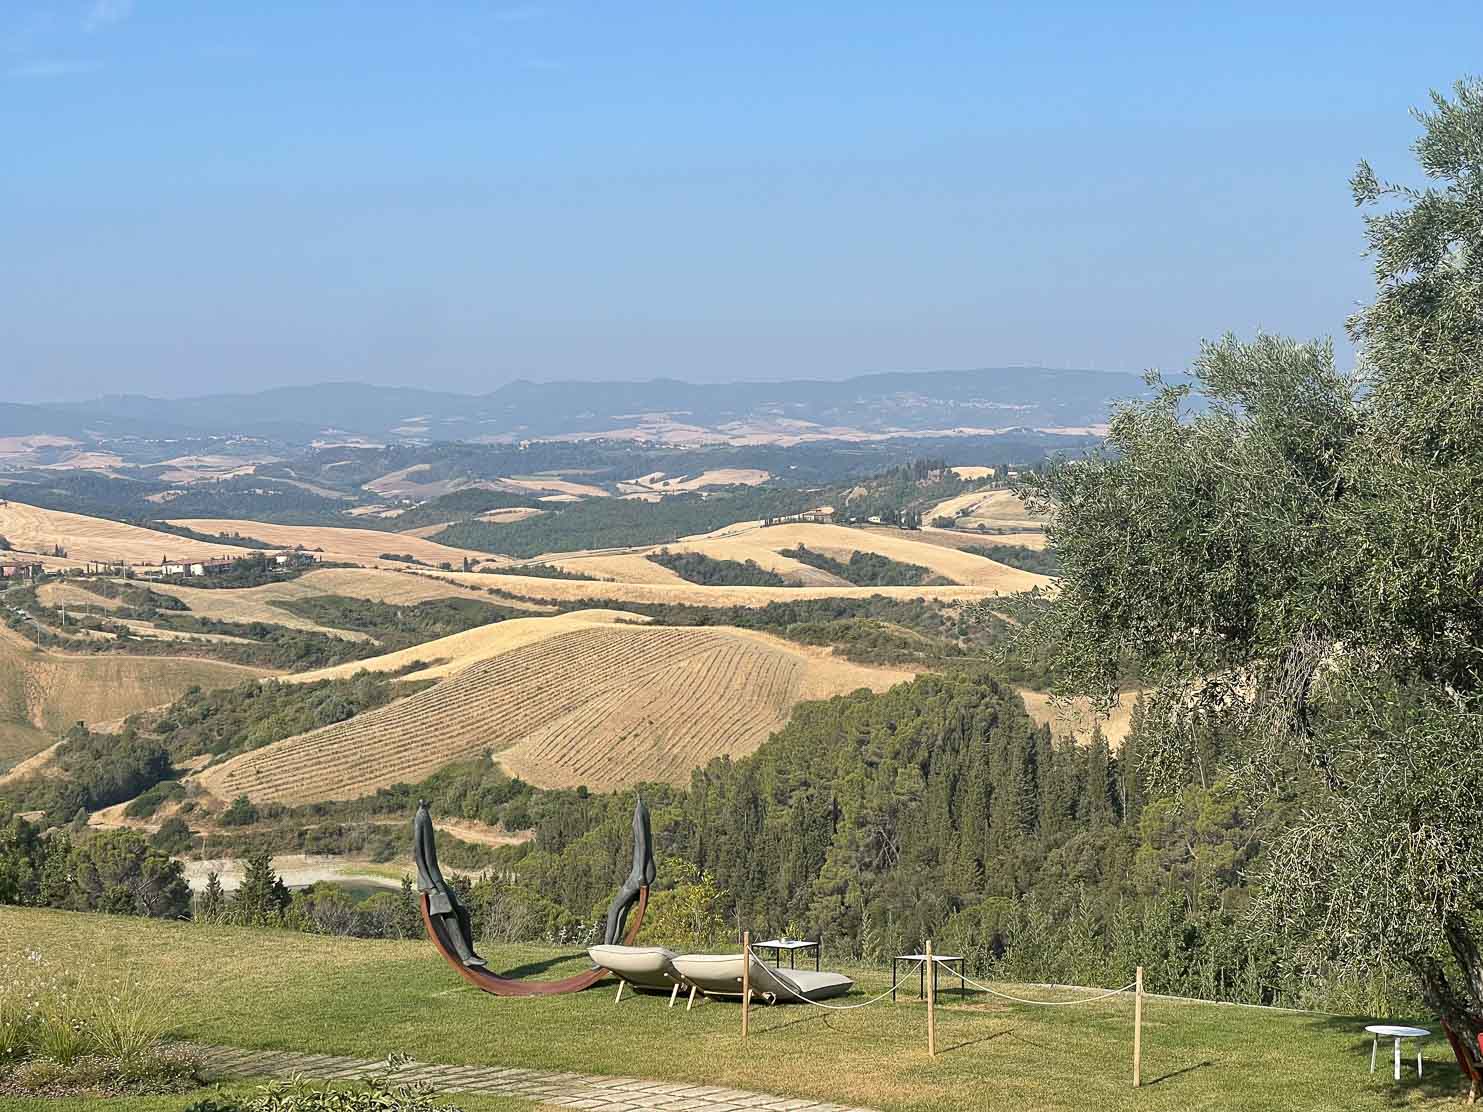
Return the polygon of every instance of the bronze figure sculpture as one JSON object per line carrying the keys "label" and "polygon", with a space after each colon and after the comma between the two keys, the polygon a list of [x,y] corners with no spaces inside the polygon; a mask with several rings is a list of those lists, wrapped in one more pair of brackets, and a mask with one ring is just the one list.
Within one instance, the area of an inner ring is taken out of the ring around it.
{"label": "bronze figure sculpture", "polygon": [[[476,953],[470,914],[442,875],[437,858],[434,830],[426,802],[421,801],[413,822],[413,853],[423,921],[428,936],[440,953],[466,980],[482,990],[499,996],[530,996],[562,994],[586,989],[608,974],[599,966],[565,979],[553,981],[531,981],[501,977],[488,971],[486,961]],[[604,942],[633,945],[642,925],[650,887],[656,875],[649,815],[641,798],[636,803],[633,821],[634,847],[632,870],[608,909]],[[630,911],[635,911],[631,925],[628,921]]]}

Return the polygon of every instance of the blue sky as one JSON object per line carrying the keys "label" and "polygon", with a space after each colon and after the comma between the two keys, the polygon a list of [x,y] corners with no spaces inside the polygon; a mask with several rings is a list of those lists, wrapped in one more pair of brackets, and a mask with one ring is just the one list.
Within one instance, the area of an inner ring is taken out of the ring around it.
{"label": "blue sky", "polygon": [[1361,156],[1389,176],[1412,179],[1410,108],[1478,64],[1483,4],[1442,0],[1416,8],[1388,3],[864,3],[455,3],[160,0],[0,3],[0,251],[0,357],[7,396],[30,401],[119,391],[177,395],[336,379],[485,391],[511,378],[780,378],[1024,363],[1113,369],[1182,368],[1206,336],[1259,329],[1336,337],[1371,285],[1346,179]]}

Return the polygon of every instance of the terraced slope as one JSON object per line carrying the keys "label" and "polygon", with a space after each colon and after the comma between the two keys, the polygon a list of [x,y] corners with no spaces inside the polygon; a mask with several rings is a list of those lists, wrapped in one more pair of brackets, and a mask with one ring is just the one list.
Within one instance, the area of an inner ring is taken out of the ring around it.
{"label": "terraced slope", "polygon": [[795,702],[868,686],[879,690],[909,677],[909,672],[861,667],[763,635],[728,629],[595,625],[563,631],[479,661],[432,687],[361,716],[241,755],[197,775],[198,783],[223,800],[245,794],[256,800],[293,803],[357,797],[393,784],[422,778],[448,762],[489,751],[513,773],[542,786],[586,785],[605,790],[645,780],[681,781],[712,756],[748,754],[782,725]]}

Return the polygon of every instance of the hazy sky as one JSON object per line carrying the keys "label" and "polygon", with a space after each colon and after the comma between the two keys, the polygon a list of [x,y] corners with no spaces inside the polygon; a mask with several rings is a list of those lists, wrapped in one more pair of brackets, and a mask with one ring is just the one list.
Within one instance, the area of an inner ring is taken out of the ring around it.
{"label": "hazy sky", "polygon": [[773,378],[1027,363],[1117,369],[1184,366],[1201,339],[1229,329],[1336,335],[1371,283],[1346,179],[1362,155],[1393,176],[1411,178],[1409,108],[1479,64],[1483,9],[1478,0],[1212,3],[1066,0],[1056,3],[813,2],[445,3],[290,0],[5,0],[0,6],[0,361],[5,396],[23,401],[129,391],[176,395],[332,378],[482,391],[513,377]]}

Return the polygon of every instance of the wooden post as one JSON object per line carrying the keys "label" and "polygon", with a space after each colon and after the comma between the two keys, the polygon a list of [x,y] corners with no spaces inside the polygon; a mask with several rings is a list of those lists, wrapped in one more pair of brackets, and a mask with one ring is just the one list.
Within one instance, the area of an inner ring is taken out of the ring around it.
{"label": "wooden post", "polygon": [[743,934],[742,1008],[742,1036],[744,1040],[748,1037],[750,992],[750,932],[746,930]]}
{"label": "wooden post", "polygon": [[928,1023],[928,1036],[929,1056],[935,1057],[936,1053],[935,1026],[935,968],[933,957],[932,942],[927,940],[925,947]]}
{"label": "wooden post", "polygon": [[1143,1010],[1143,967],[1139,966],[1136,970],[1135,987],[1135,1017],[1133,1051],[1133,1088],[1141,1088],[1141,1030]]}

